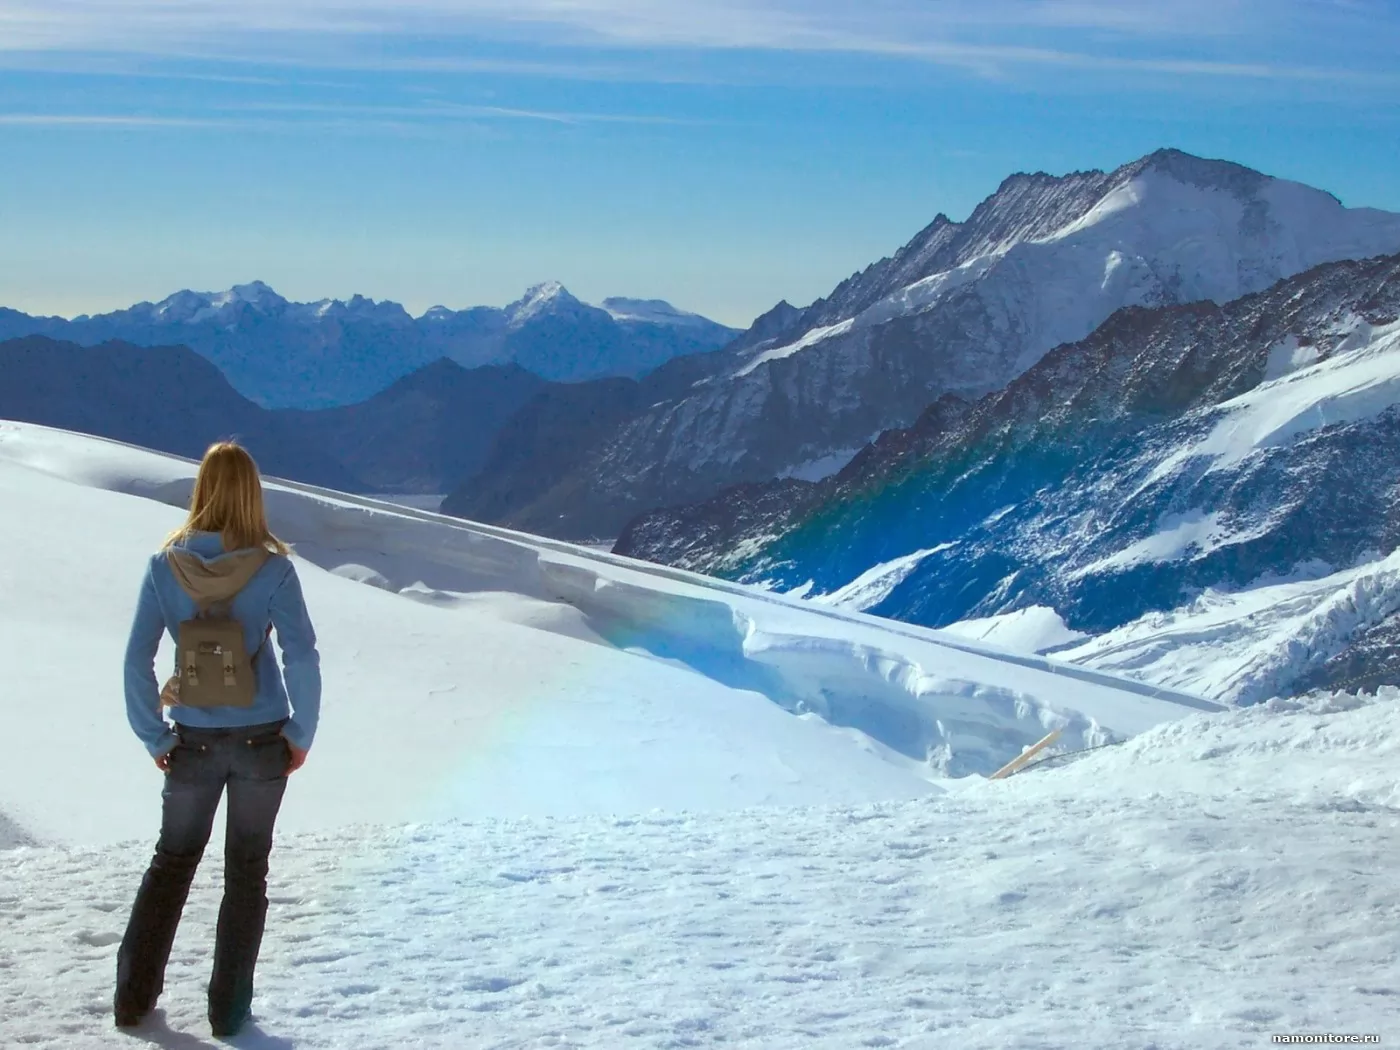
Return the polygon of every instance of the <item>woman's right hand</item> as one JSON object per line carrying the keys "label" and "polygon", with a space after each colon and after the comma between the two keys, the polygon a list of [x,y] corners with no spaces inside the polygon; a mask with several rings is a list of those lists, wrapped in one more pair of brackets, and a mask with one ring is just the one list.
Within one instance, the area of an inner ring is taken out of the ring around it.
{"label": "woman's right hand", "polygon": [[289,761],[287,771],[288,776],[299,769],[304,765],[308,755],[308,749],[301,748],[293,744],[284,737],[289,754]]}

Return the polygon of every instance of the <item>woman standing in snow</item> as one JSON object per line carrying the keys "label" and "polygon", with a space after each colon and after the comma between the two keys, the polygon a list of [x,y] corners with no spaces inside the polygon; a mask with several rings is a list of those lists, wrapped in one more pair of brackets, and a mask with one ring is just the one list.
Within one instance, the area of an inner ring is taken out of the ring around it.
{"label": "woman standing in snow", "polygon": [[[316,641],[289,550],[267,527],[260,477],[251,455],[237,444],[226,442],[209,447],[196,476],[187,520],[151,559],[142,584],[125,658],[125,698],[129,723],[165,775],[161,830],[154,856],[142,881],[118,955],[114,1021],[122,1028],[139,1024],[161,995],[166,965],[193,875],[208,841],[220,798],[227,791],[224,893],[217,926],[212,975],[208,988],[209,1019],[214,1035],[234,1034],[250,1014],[254,972],[267,910],[266,881],[274,825],[289,774],[302,765],[311,746],[319,714],[321,683]],[[153,667],[162,635],[167,632],[177,644],[177,672],[161,691]],[[286,684],[268,643],[274,628],[283,656]],[[173,725],[162,716],[167,705]]]}

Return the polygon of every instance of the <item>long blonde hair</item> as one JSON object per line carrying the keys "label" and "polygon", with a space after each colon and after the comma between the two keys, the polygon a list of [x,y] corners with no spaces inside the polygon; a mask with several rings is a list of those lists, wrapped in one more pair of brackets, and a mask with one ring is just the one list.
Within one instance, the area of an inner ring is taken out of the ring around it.
{"label": "long blonde hair", "polygon": [[227,550],[262,547],[278,554],[288,555],[290,547],[271,533],[267,523],[261,482],[257,466],[248,451],[233,441],[221,441],[210,446],[202,459],[194,484],[186,522],[166,538],[164,548],[186,541],[194,531],[219,532]]}

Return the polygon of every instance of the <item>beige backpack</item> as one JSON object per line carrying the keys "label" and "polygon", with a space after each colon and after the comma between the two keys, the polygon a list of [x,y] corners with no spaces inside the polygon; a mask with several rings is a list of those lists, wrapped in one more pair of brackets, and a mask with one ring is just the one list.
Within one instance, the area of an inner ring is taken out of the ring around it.
{"label": "beige backpack", "polygon": [[177,634],[177,670],[162,689],[161,702],[165,706],[210,707],[251,707],[258,690],[254,664],[271,633],[270,624],[255,652],[247,654],[242,623],[231,616],[231,602],[268,558],[268,551],[257,549],[221,558],[216,569],[184,552],[172,549],[168,556],[176,580],[197,604],[196,617],[180,622]]}

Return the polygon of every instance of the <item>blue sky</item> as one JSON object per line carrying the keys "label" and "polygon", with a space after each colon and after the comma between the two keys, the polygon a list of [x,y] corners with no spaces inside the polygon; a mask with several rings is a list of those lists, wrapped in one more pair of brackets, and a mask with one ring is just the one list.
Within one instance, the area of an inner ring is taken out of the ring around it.
{"label": "blue sky", "polygon": [[1330,189],[1347,204],[1400,209],[1400,5],[1394,0],[863,0],[393,0],[0,0],[0,305],[62,315],[116,308],[183,288],[216,289],[259,277],[297,300],[365,294],[423,308],[507,303],[534,282],[557,278],[586,300],[612,295],[660,297],[740,326],[781,298],[803,304],[907,240],[939,211],[961,219],[1011,171],[1114,167],[1167,144]]}

